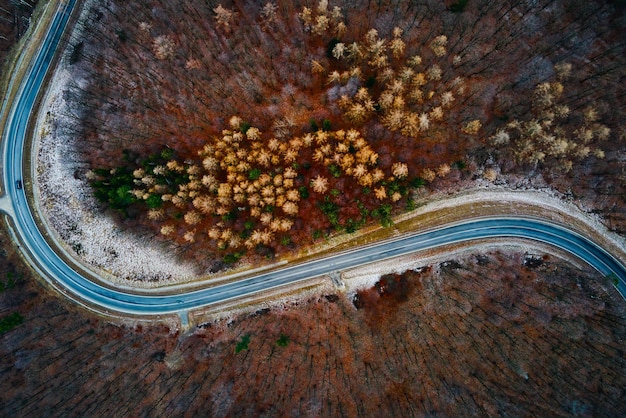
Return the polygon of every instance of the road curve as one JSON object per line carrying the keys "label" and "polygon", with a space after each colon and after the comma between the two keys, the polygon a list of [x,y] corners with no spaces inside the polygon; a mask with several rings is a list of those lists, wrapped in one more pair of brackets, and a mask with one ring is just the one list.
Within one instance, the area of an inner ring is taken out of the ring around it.
{"label": "road curve", "polygon": [[4,164],[3,180],[6,193],[0,206],[14,221],[15,231],[23,245],[28,257],[51,283],[70,297],[102,312],[147,316],[181,313],[212,304],[238,298],[337,271],[414,252],[478,239],[511,237],[535,240],[561,248],[591,265],[602,274],[615,280],[618,291],[626,298],[626,269],[622,263],[598,245],[574,231],[550,222],[531,218],[500,217],[473,219],[371,246],[300,264],[222,285],[174,295],[132,294],[102,286],[82,276],[62,260],[48,244],[39,230],[31,212],[23,188],[17,186],[17,181],[21,181],[24,170],[22,157],[29,119],[36,99],[76,0],[70,0],[61,4],[52,22],[45,38],[20,88],[9,114],[2,144],[2,156]]}

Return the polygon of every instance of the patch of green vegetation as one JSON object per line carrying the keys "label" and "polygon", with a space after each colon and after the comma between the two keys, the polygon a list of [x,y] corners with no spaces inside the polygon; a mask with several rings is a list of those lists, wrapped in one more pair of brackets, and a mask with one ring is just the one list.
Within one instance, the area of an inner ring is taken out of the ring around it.
{"label": "patch of green vegetation", "polygon": [[351,218],[349,218],[346,222],[344,226],[345,230],[347,233],[351,233],[355,232],[363,227],[366,223],[366,219],[364,218],[358,219],[360,220],[355,220]]}
{"label": "patch of green vegetation", "polygon": [[248,176],[249,180],[253,181],[258,179],[262,173],[260,169],[256,168],[254,168],[249,172]]}
{"label": "patch of green vegetation", "polygon": [[462,160],[457,160],[459,161],[455,161],[452,165],[452,168],[457,168],[455,169],[461,170],[465,169],[467,166],[467,164]]}
{"label": "patch of green vegetation", "polygon": [[233,210],[229,212],[222,216],[222,220],[225,221],[233,221],[237,219],[237,211],[235,210]]}
{"label": "patch of green vegetation", "polygon": [[408,194],[408,187],[405,185],[396,180],[394,180],[388,184],[388,193],[391,194],[398,192],[404,197]]}
{"label": "patch of green vegetation", "polygon": [[410,181],[409,186],[415,189],[423,187],[425,184],[425,180],[419,177],[415,177]]}
{"label": "patch of green vegetation", "polygon": [[166,147],[159,152],[152,154],[140,161],[136,161],[138,157],[127,150],[122,151],[124,161],[129,164],[139,164],[143,171],[142,175],[135,176],[135,168],[125,165],[112,169],[104,168],[94,169],[95,179],[90,182],[96,198],[101,202],[116,210],[128,215],[127,210],[132,204],[144,204],[151,209],[158,209],[163,203],[161,197],[156,194],[152,194],[145,200],[134,195],[133,191],[136,187],[136,182],[145,180],[174,189],[179,185],[189,183],[189,176],[185,170],[170,170],[165,168],[166,164],[174,157],[175,151]]}
{"label": "patch of green vegetation", "polygon": [[246,121],[242,121],[239,126],[239,131],[245,135],[249,129],[250,129],[251,125],[250,123]]}
{"label": "patch of green vegetation", "polygon": [[341,177],[341,171],[340,167],[334,164],[332,164],[328,166],[328,169],[330,173],[333,177],[337,178]]}
{"label": "patch of green vegetation", "polygon": [[12,272],[7,272],[6,276],[7,280],[6,282],[0,282],[0,292],[7,290],[13,289],[15,287],[16,281],[15,274]]}
{"label": "patch of green vegetation", "polygon": [[391,213],[392,207],[390,204],[381,204],[378,208],[371,210],[371,216],[374,218],[379,220],[380,224],[384,227],[388,227],[393,225],[393,221],[391,217]]}
{"label": "patch of green vegetation", "polygon": [[306,199],[308,198],[310,194],[308,189],[306,186],[302,186],[298,188],[299,194],[302,199]]}
{"label": "patch of green vegetation", "polygon": [[289,344],[290,340],[289,337],[284,334],[281,333],[278,340],[276,341],[276,345],[278,345],[280,347],[285,347]]}
{"label": "patch of green vegetation", "polygon": [[357,206],[361,215],[361,217],[366,218],[370,215],[370,211],[367,208],[362,202],[357,200]]}
{"label": "patch of green vegetation", "polygon": [[449,8],[450,11],[454,13],[459,13],[463,12],[467,5],[468,1],[469,0],[458,0],[456,3],[452,4]]}
{"label": "patch of green vegetation", "polygon": [[251,335],[247,334],[243,336],[242,336],[239,342],[238,341],[235,348],[235,352],[238,353],[244,350],[248,350],[249,348],[250,336]]}
{"label": "patch of green vegetation", "polygon": [[155,194],[151,194],[146,201],[147,206],[152,209],[157,209],[161,207],[163,203],[163,202],[162,198],[158,195]]}
{"label": "patch of green vegetation", "polygon": [[131,193],[134,183],[134,177],[131,169],[127,167],[122,167],[113,170],[101,169],[94,170],[95,174],[102,178],[91,183],[94,190],[94,195],[100,202],[108,204],[112,208],[121,211],[123,211],[134,203],[138,202],[137,198]]}
{"label": "patch of green vegetation", "polygon": [[172,148],[166,147],[160,153],[162,159],[166,161],[171,160],[174,156],[174,151]]}
{"label": "patch of green vegetation", "polygon": [[328,196],[324,200],[318,203],[318,205],[323,214],[327,217],[330,223],[333,227],[337,227],[339,224],[339,207],[336,203],[331,201]]}
{"label": "patch of green vegetation", "polygon": [[19,312],[14,312],[0,319],[0,335],[5,333],[13,329],[23,323],[24,319]]}
{"label": "patch of green vegetation", "polygon": [[223,261],[226,264],[233,264],[237,262],[244,254],[243,252],[236,252],[234,253],[229,253],[224,256]]}

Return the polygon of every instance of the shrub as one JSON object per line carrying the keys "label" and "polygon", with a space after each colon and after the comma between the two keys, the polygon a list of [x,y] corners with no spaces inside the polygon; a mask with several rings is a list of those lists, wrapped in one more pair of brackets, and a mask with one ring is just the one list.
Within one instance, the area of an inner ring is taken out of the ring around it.
{"label": "shrub", "polygon": [[250,338],[250,334],[245,334],[247,335],[242,336],[240,341],[236,343],[235,352],[238,353],[244,350],[248,350],[249,346]]}
{"label": "shrub", "polygon": [[13,329],[19,325],[23,323],[23,318],[19,312],[15,312],[11,314],[0,319],[0,335],[5,333]]}
{"label": "shrub", "polygon": [[248,178],[253,181],[258,179],[262,173],[260,169],[256,168],[255,168],[249,171]]}
{"label": "shrub", "polygon": [[279,338],[276,342],[276,346],[277,345],[280,347],[285,347],[289,344],[290,340],[289,337],[284,334],[281,333]]}
{"label": "shrub", "polygon": [[468,1],[469,0],[458,0],[458,1],[452,4],[449,8],[450,11],[454,13],[459,13],[463,12],[467,5]]}

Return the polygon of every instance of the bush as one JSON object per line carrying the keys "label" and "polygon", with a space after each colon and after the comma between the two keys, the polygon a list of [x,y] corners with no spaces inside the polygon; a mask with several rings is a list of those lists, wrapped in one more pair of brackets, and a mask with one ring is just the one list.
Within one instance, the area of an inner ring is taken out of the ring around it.
{"label": "bush", "polygon": [[240,132],[244,134],[245,135],[249,129],[250,129],[251,125],[250,123],[246,121],[242,121],[239,126]]}
{"label": "bush", "polygon": [[248,176],[249,180],[253,181],[258,179],[262,173],[260,169],[256,168],[255,168],[251,170],[250,171]]}
{"label": "bush", "polygon": [[450,11],[454,13],[459,13],[463,12],[466,6],[467,6],[468,0],[458,0],[456,3],[452,4],[449,8]]}
{"label": "bush", "polygon": [[238,353],[244,350],[248,350],[249,346],[250,338],[250,334],[245,334],[247,335],[242,336],[241,340],[237,343],[235,348],[235,352]]}
{"label": "bush", "polygon": [[162,199],[159,195],[153,194],[151,195],[150,195],[146,201],[147,206],[152,209],[157,209],[161,207],[163,203]]}
{"label": "bush", "polygon": [[310,194],[308,188],[305,186],[301,186],[298,190],[301,198],[303,199],[307,199],[308,198]]}
{"label": "bush", "polygon": [[341,177],[341,170],[337,165],[333,164],[331,164],[328,168],[329,171],[333,177],[337,178]]}
{"label": "bush", "polygon": [[226,264],[233,264],[237,262],[243,256],[243,252],[238,252],[234,253],[230,253],[225,255],[222,261]]}
{"label": "bush", "polygon": [[281,347],[286,347],[289,343],[290,340],[289,337],[281,333],[279,338],[276,342],[276,346],[277,345]]}
{"label": "bush", "polygon": [[414,177],[410,182],[410,187],[414,188],[416,189],[424,186],[425,182],[425,180],[419,177]]}
{"label": "bush", "polygon": [[20,313],[16,312],[0,319],[0,335],[5,333],[13,329],[19,325],[23,323],[23,318]]}

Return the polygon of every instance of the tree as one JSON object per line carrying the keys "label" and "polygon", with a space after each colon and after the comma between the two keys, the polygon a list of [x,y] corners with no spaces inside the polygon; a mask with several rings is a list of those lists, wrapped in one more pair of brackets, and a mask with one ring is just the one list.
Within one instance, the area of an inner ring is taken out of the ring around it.
{"label": "tree", "polygon": [[379,200],[384,200],[386,197],[387,199],[387,192],[384,186],[380,186],[380,187],[374,189],[375,197]]}
{"label": "tree", "polygon": [[397,162],[392,165],[392,172],[395,177],[402,179],[402,178],[406,178],[408,175],[408,167],[405,163]]}
{"label": "tree", "polygon": [[476,135],[480,130],[482,126],[482,123],[478,120],[473,120],[468,122],[467,122],[462,129],[462,133],[463,132],[470,135]]}
{"label": "tree", "polygon": [[298,208],[297,204],[292,201],[288,201],[283,204],[282,209],[286,214],[291,215],[296,215],[298,212]]}
{"label": "tree", "polygon": [[229,29],[233,21],[235,16],[235,12],[229,9],[223,7],[220,3],[216,8],[213,9],[215,16],[216,21],[218,25],[226,29]]}
{"label": "tree", "polygon": [[267,2],[263,7],[261,13],[262,18],[268,23],[273,22],[276,18],[277,7],[275,3],[269,2]]}
{"label": "tree", "polygon": [[157,59],[162,60],[170,59],[174,57],[176,46],[172,38],[166,35],[162,35],[155,38],[153,42],[153,51]]}
{"label": "tree", "polygon": [[167,236],[171,234],[175,231],[175,227],[173,225],[169,224],[161,227],[160,232],[163,236]]}
{"label": "tree", "polygon": [[346,49],[344,43],[339,42],[333,47],[332,52],[333,57],[339,60],[339,59],[343,58]]}
{"label": "tree", "polygon": [[323,194],[328,190],[328,180],[324,177],[320,175],[316,176],[311,182],[311,186],[312,188],[316,193]]}
{"label": "tree", "polygon": [[447,54],[446,53],[447,37],[444,35],[439,35],[432,40],[430,44],[430,47],[434,53],[437,57],[442,57]]}
{"label": "tree", "polygon": [[436,174],[432,169],[426,168],[424,169],[423,169],[421,173],[421,177],[425,180],[429,182],[431,182],[436,178]]}
{"label": "tree", "polygon": [[451,169],[449,165],[444,163],[445,164],[441,164],[437,169],[437,175],[442,178],[446,176],[450,173]]}

